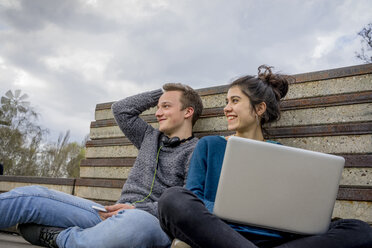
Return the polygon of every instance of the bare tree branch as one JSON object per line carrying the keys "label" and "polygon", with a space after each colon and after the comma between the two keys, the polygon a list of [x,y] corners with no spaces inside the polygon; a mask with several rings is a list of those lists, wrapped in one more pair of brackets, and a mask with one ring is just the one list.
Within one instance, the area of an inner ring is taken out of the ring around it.
{"label": "bare tree branch", "polygon": [[366,63],[372,63],[372,23],[368,23],[359,33],[358,31],[358,35],[362,38],[361,41],[362,46],[361,49],[360,53],[356,52],[356,57],[360,59]]}

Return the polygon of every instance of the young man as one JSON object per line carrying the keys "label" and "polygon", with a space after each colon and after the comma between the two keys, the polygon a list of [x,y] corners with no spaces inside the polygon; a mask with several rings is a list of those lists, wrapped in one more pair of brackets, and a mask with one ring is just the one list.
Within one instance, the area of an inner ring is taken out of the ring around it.
{"label": "young man", "polygon": [[[29,224],[20,225],[20,230],[25,239],[33,244],[52,247],[167,247],[171,244],[168,236],[161,230],[157,216],[157,201],[164,190],[169,187],[184,185],[187,171],[187,165],[197,141],[192,134],[192,128],[202,111],[202,103],[200,97],[194,90],[187,86],[179,84],[167,84],[163,86],[164,94],[160,89],[140,94],[124,99],[113,104],[112,109],[117,123],[125,135],[138,149],[138,155],[130,174],[123,188],[121,196],[116,205],[104,207],[108,213],[98,212],[92,209],[92,205],[101,206],[94,202],[37,186],[18,188],[0,195],[0,228],[11,226],[17,223],[36,223],[41,225]],[[142,112],[157,105],[158,108],[155,115],[159,123],[159,130],[152,127],[139,117]]]}

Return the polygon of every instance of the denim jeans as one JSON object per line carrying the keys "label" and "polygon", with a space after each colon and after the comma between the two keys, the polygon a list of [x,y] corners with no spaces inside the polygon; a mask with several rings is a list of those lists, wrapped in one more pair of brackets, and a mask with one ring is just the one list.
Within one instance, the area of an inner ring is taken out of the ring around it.
{"label": "denim jeans", "polygon": [[226,223],[206,209],[203,202],[194,194],[190,191],[180,187],[175,187],[166,190],[162,195],[158,202],[159,218],[162,227],[168,234],[172,238],[177,238],[187,243],[193,247],[201,247],[206,248],[211,247],[215,248],[224,247],[234,248],[238,247],[251,248],[261,247],[300,248],[318,248],[333,247],[341,248],[345,247],[354,248],[363,248],[372,247],[372,228],[366,223],[359,220],[352,220],[342,219],[331,223],[329,229],[325,234],[312,236],[294,235],[288,233],[284,234],[285,238],[275,238],[251,234],[252,235],[239,233],[233,229]]}
{"label": "denim jeans", "polygon": [[152,215],[144,211],[135,209],[124,210],[112,217],[102,221],[96,211],[92,209],[92,205],[101,206],[95,202],[39,186],[29,186],[16,188],[6,193],[0,194],[0,228],[4,228],[12,226],[18,223],[34,223],[65,228],[57,237],[57,243],[59,247],[67,247],[71,248],[78,247],[169,247],[171,242],[166,234],[161,230],[158,219]]}

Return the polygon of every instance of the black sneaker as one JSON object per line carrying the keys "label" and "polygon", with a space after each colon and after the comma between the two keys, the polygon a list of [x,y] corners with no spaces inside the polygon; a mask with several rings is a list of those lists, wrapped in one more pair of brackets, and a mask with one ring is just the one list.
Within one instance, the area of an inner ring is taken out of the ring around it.
{"label": "black sneaker", "polygon": [[57,244],[56,243],[56,239],[59,233],[64,229],[62,228],[45,226],[37,224],[31,223],[26,223],[24,224],[20,224],[16,227],[24,239],[33,245],[37,245],[47,247],[54,248],[58,248]]}

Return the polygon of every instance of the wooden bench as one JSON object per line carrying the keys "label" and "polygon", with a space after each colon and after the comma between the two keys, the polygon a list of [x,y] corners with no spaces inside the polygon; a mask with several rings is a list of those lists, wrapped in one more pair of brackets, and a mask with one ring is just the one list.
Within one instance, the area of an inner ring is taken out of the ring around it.
{"label": "wooden bench", "polygon": [[[266,127],[269,133],[268,138],[279,141],[285,145],[344,156],[346,163],[334,211],[334,216],[345,218],[357,218],[372,224],[372,64],[361,65],[329,70],[294,75],[297,82],[291,85],[287,96],[282,103],[282,117],[280,121]],[[90,138],[86,145],[86,158],[81,164],[80,173],[81,179],[36,179],[28,177],[14,177],[6,176],[0,177],[0,191],[7,191],[14,187],[27,184],[38,184],[51,185],[53,180],[57,183],[51,187],[62,187],[63,183],[69,193],[105,204],[112,204],[119,198],[122,186],[126,179],[137,154],[137,150],[122,133],[114,121],[111,111],[111,103],[104,103],[96,105],[95,120],[91,123]],[[194,130],[196,136],[201,137],[208,135],[229,135],[223,111],[227,89],[226,85],[197,90],[202,97],[205,108],[201,118],[196,124]],[[154,108],[143,113],[142,118],[157,128]]]}

